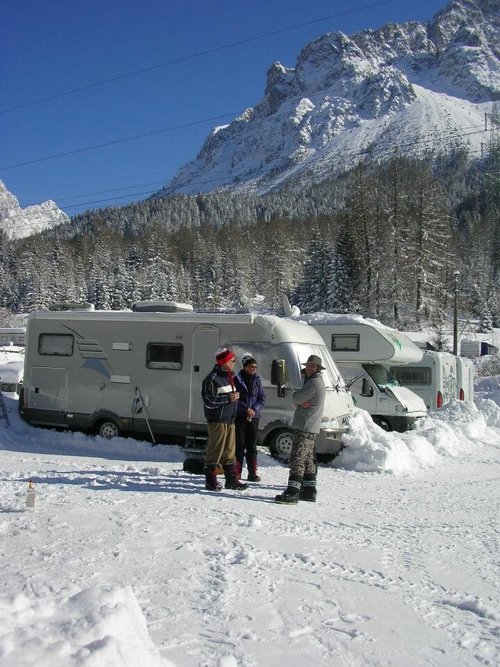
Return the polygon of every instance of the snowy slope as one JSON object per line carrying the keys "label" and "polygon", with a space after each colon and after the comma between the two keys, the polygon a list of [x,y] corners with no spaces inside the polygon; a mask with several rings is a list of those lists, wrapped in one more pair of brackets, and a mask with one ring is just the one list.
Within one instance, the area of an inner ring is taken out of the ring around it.
{"label": "snowy slope", "polygon": [[0,232],[4,232],[9,240],[20,238],[24,238],[69,221],[69,217],[61,210],[57,206],[54,201],[50,200],[37,205],[29,206],[24,209],[20,207],[18,200],[13,194],[9,192],[3,182],[0,180]]}
{"label": "snowy slope", "polygon": [[307,45],[300,54],[293,69],[277,62],[268,70],[265,98],[227,126],[214,128],[196,159],[184,166],[159,194],[183,193],[188,194],[220,188],[263,193],[300,177],[302,181],[318,180],[351,167],[368,157],[376,162],[387,160],[397,150],[404,155],[420,157],[430,152],[441,153],[458,146],[469,147],[472,157],[479,157],[482,143],[488,142],[489,134],[485,129],[485,114],[492,114],[495,100],[500,99],[499,22],[498,2],[489,0],[453,0],[427,24],[413,22],[401,25],[394,24],[348,36],[341,33],[329,33]]}
{"label": "snowy slope", "polygon": [[[206,493],[202,478],[182,472],[183,451],[175,446],[154,446],[126,439],[110,440],[29,427],[17,417],[15,396],[6,396],[12,426],[0,426],[0,662],[3,667],[111,667],[210,666],[225,667],[326,665],[330,667],[391,665],[409,667],[427,665],[452,667],[500,664],[500,582],[498,562],[498,480],[500,476],[500,407],[483,394],[478,408],[457,403],[425,420],[416,432],[394,435],[380,430],[361,410],[356,413],[345,452],[332,464],[320,468],[318,502],[286,507],[272,502],[287,480],[287,469],[260,451],[262,481],[243,492]],[[35,510],[25,510],[27,479],[35,481]]]}

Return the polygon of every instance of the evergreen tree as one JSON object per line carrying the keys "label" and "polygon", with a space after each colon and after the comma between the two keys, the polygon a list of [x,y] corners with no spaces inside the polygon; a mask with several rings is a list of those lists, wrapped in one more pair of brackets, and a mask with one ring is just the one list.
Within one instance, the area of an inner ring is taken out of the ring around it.
{"label": "evergreen tree", "polygon": [[309,244],[301,280],[296,289],[293,299],[294,303],[299,306],[300,310],[304,313],[325,311],[329,305],[328,298],[334,278],[332,259],[334,254],[333,249],[329,243],[320,239],[316,236]]}

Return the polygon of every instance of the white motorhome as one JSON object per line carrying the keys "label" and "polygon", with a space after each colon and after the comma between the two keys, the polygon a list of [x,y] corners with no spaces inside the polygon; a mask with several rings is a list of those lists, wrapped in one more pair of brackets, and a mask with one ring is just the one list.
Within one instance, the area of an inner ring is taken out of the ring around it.
{"label": "white motorhome", "polygon": [[0,327],[0,346],[25,346],[25,337],[26,331],[25,327]]}
{"label": "white motorhome", "polygon": [[474,367],[473,363],[470,359],[460,356],[456,356],[457,385],[456,390],[457,390],[456,399],[467,402],[473,402],[474,398]]}
{"label": "white motorhome", "polygon": [[400,383],[422,397],[428,410],[437,410],[456,398],[457,379],[456,358],[452,353],[428,350],[423,352],[422,360],[402,366],[389,364],[389,369],[393,376],[397,378]]}
{"label": "white motorhome", "polygon": [[387,370],[386,365],[390,363],[401,364],[421,360],[423,352],[403,334],[383,325],[379,322],[356,315],[339,315],[324,313],[299,315],[321,334],[352,394],[356,406],[366,410],[371,414],[373,421],[387,431],[395,430],[402,432],[413,426],[416,420],[427,415],[427,410],[424,401],[408,388],[402,386]]}
{"label": "white motorhome", "polygon": [[498,348],[494,345],[485,340],[480,340],[476,339],[472,340],[468,339],[463,339],[461,342],[461,356],[471,358],[498,353]]}
{"label": "white motorhome", "polygon": [[[201,396],[201,381],[214,365],[215,351],[223,345],[229,346],[239,360],[249,352],[258,362],[267,400],[259,425],[259,441],[269,446],[274,455],[286,455],[291,450],[292,434],[290,427],[293,415],[292,391],[302,385],[301,365],[311,353],[321,355],[326,369],[323,373],[327,389],[322,430],[317,440],[318,454],[332,455],[339,452],[353,406],[352,399],[319,334],[306,324],[265,315],[180,312],[67,311],[61,312],[33,312],[28,319],[23,392],[20,401],[20,412],[29,423],[92,431],[108,438],[121,433],[161,437],[183,442],[206,438],[207,431]],[[187,310],[174,306],[171,310]],[[142,311],[149,310],[143,303]]]}
{"label": "white motorhome", "polygon": [[24,361],[13,360],[0,365],[0,391],[11,393],[19,393],[21,384],[23,380],[24,365]]}

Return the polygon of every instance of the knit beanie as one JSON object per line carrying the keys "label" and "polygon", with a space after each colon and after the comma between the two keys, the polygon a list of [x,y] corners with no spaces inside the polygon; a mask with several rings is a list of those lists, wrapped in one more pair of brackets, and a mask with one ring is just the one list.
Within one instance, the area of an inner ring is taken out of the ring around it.
{"label": "knit beanie", "polygon": [[216,365],[222,366],[230,360],[236,358],[233,352],[226,348],[222,348],[217,351],[216,356]]}
{"label": "knit beanie", "polygon": [[242,366],[245,367],[251,364],[256,364],[256,361],[251,355],[247,354],[242,357]]}

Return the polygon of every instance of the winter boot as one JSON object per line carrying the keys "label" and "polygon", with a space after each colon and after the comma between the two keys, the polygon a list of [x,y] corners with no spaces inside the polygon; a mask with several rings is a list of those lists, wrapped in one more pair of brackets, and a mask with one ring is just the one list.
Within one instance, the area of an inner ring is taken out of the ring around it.
{"label": "winter boot", "polygon": [[236,476],[237,480],[240,480],[242,471],[242,460],[236,460],[235,464],[236,468]]}
{"label": "winter boot", "polygon": [[216,464],[213,464],[205,466],[205,476],[206,482],[205,486],[206,490],[213,491],[220,491],[222,488],[221,484],[218,483],[217,476],[217,470],[218,466]]}
{"label": "winter boot", "polygon": [[289,475],[288,486],[282,494],[275,496],[275,502],[282,504],[297,504],[299,500],[299,496],[302,485],[302,477],[297,475]]}
{"label": "winter boot", "polygon": [[301,501],[316,502],[317,491],[316,484],[316,474],[305,474],[303,480],[302,488],[299,497]]}
{"label": "winter boot", "polygon": [[247,489],[247,485],[239,481],[236,475],[236,462],[228,465],[223,466],[225,478],[225,489],[242,490]]}
{"label": "winter boot", "polygon": [[247,457],[248,481],[257,482],[261,481],[261,477],[257,473],[257,459],[254,457]]}

